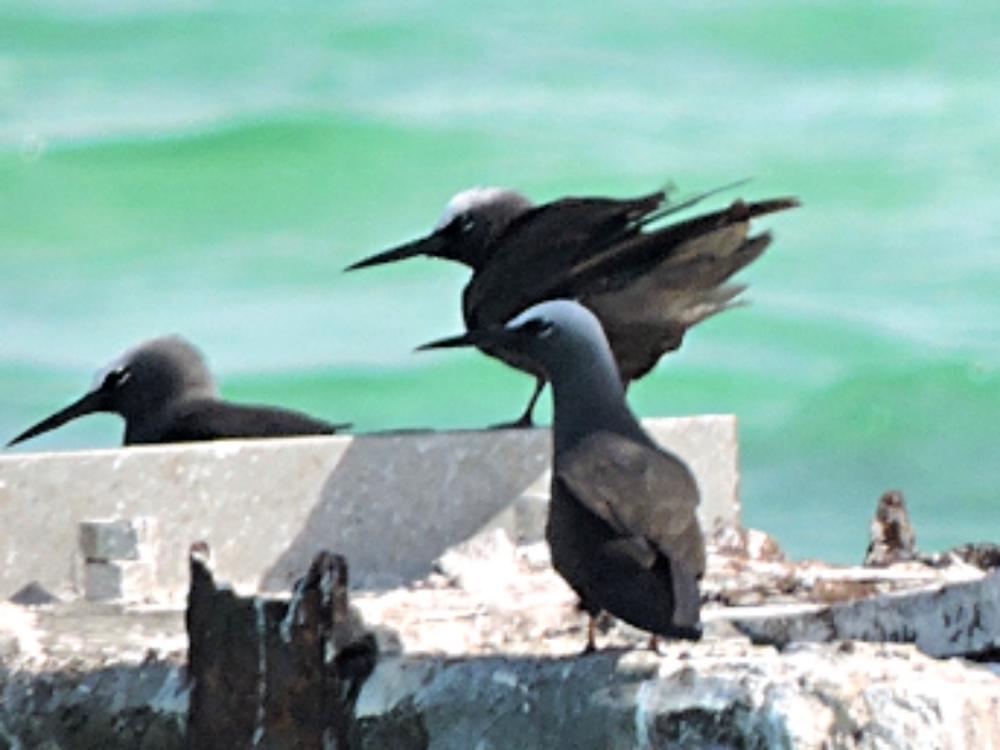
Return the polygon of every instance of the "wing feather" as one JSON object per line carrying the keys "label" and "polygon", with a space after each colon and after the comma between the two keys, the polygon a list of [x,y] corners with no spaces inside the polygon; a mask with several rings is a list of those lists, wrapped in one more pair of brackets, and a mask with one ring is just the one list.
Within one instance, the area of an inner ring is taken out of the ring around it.
{"label": "wing feather", "polygon": [[704,542],[697,518],[699,496],[696,481],[686,465],[670,453],[614,433],[597,432],[584,440],[558,462],[556,477],[581,504],[599,517],[624,538],[634,539],[633,545],[645,543],[672,560],[681,560],[692,573],[700,576],[705,569]]}

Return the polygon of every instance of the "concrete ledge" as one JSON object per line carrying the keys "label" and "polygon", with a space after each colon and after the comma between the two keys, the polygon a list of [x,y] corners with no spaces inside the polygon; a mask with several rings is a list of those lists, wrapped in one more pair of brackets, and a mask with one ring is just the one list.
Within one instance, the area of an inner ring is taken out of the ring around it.
{"label": "concrete ledge", "polygon": [[971,581],[940,583],[920,590],[895,592],[877,597],[863,598],[824,606],[816,604],[776,605],[754,609],[734,609],[730,615],[737,628],[756,642],[784,647],[793,642],[826,642],[842,640],[913,643],[923,653],[940,658],[971,655],[995,654],[1000,647],[1000,570],[994,570]]}
{"label": "concrete ledge", "polygon": [[[56,593],[78,592],[82,584],[82,562],[77,547],[78,523],[88,519],[152,517],[158,520],[159,538],[156,563],[159,587],[176,597],[187,587],[187,548],[196,539],[209,542],[220,578],[266,590],[287,590],[319,549],[335,549],[350,561],[357,585],[388,585],[425,576],[441,552],[479,530],[525,493],[545,492],[550,455],[550,431],[541,429],[408,433],[206,443],[80,452],[11,455],[0,458],[0,561],[0,600],[33,581]],[[689,462],[702,489],[701,520],[706,529],[739,523],[736,421],[731,415],[648,420],[645,425],[658,440]]]}

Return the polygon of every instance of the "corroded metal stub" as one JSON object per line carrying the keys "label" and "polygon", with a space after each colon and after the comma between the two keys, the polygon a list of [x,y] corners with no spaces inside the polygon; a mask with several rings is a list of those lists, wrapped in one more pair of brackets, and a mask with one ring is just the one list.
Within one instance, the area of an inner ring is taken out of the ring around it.
{"label": "corroded metal stub", "polygon": [[314,559],[306,575],[297,584],[290,600],[240,595],[214,581],[205,544],[193,545],[190,556],[191,576],[187,616],[189,640],[189,675],[192,685],[188,725],[188,746],[193,749],[226,747],[301,748],[347,748],[352,704],[365,678],[374,670],[378,645],[349,608],[347,594],[347,563],[341,556],[322,551]]}

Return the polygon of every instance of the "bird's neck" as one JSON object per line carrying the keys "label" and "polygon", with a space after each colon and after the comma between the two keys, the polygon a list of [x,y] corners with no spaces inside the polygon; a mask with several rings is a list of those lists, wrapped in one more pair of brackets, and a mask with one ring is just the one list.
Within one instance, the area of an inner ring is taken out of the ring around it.
{"label": "bird's neck", "polygon": [[553,423],[554,442],[557,455],[570,449],[579,441],[598,430],[613,432],[624,436],[645,439],[645,435],[638,421],[628,408],[625,398],[625,391],[616,366],[610,355],[589,360],[586,363],[552,382],[554,404]]}

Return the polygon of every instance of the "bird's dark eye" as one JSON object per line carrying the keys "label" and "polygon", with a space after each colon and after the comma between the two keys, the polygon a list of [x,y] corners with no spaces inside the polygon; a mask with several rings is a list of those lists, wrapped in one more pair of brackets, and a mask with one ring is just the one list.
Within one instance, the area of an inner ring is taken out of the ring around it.
{"label": "bird's dark eye", "polygon": [[472,231],[475,226],[475,222],[472,217],[465,215],[460,215],[453,220],[452,225],[456,232],[463,235]]}
{"label": "bird's dark eye", "polygon": [[131,377],[131,371],[126,367],[120,367],[112,370],[105,376],[101,386],[101,390],[111,390],[119,388]]}
{"label": "bird's dark eye", "polygon": [[544,338],[551,334],[553,326],[551,322],[540,318],[534,318],[527,321],[519,327],[519,331],[537,338]]}

